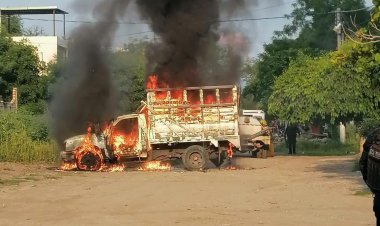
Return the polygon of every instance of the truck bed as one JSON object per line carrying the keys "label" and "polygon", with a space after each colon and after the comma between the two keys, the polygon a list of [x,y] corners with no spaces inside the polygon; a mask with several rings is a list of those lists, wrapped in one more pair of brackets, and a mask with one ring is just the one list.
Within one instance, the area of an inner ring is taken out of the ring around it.
{"label": "truck bed", "polygon": [[152,144],[176,142],[188,142],[214,140],[228,140],[237,147],[241,146],[239,142],[238,119],[238,90],[236,86],[221,86],[219,87],[196,87],[181,89],[166,89],[148,90],[147,99],[148,117],[148,121],[150,125],[149,139]]}

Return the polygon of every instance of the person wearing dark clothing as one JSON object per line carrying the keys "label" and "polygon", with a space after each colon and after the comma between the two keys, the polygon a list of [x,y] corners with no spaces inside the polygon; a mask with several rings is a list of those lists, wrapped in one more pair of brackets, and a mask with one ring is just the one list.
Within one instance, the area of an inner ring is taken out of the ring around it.
{"label": "person wearing dark clothing", "polygon": [[380,126],[374,130],[370,132],[366,139],[365,143],[363,145],[363,151],[359,163],[360,170],[362,174],[363,179],[368,186],[371,190],[373,194],[374,199],[373,206],[373,210],[375,214],[377,221],[377,226],[380,226]]}
{"label": "person wearing dark clothing", "polygon": [[296,143],[297,135],[299,132],[298,127],[295,125],[288,125],[285,131],[285,133],[287,140],[289,151],[288,155],[289,154],[296,154]]}

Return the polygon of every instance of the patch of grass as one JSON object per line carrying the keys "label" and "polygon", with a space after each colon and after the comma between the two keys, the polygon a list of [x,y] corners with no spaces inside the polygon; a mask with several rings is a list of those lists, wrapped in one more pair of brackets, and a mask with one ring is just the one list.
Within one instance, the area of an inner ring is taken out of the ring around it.
{"label": "patch of grass", "polygon": [[354,195],[357,196],[367,196],[372,194],[372,193],[369,188],[363,188],[363,189],[355,191]]}
{"label": "patch of grass", "polygon": [[19,185],[20,183],[27,182],[34,182],[46,179],[50,179],[55,180],[55,179],[59,179],[63,176],[55,175],[46,175],[30,174],[30,175],[14,177],[13,178],[1,179],[0,180],[0,185],[6,186]]}
{"label": "patch of grass", "polygon": [[25,176],[23,177],[17,177],[6,179],[0,179],[0,185],[8,186],[17,185],[18,185],[23,182],[34,181],[38,181],[41,179],[34,176]]}
{"label": "patch of grass", "polygon": [[24,181],[25,180],[23,180],[19,178],[12,178],[10,179],[0,179],[0,185],[8,186],[17,185]]}
{"label": "patch of grass", "polygon": [[30,176],[19,177],[19,179],[27,181],[38,181],[41,179],[36,177],[37,176],[32,176],[28,175]]}
{"label": "patch of grass", "polygon": [[45,126],[36,126],[34,122],[44,122],[43,120],[36,117],[20,111],[21,112],[0,112],[0,161],[9,162],[55,162],[58,156],[57,145],[47,137]]}
{"label": "patch of grass", "polygon": [[[297,155],[314,156],[338,156],[351,155],[356,154],[357,146],[352,144],[342,144],[338,141],[334,141],[332,140],[324,142],[311,141],[305,140],[301,140],[297,142],[296,149]],[[275,146],[276,153],[281,153],[285,154],[288,153],[288,149],[285,143],[280,143]]]}
{"label": "patch of grass", "polygon": [[20,132],[12,135],[3,140],[0,144],[0,161],[11,162],[55,162],[57,158],[56,152],[57,148],[53,142],[37,141],[33,141],[30,137],[29,138],[24,130]]}

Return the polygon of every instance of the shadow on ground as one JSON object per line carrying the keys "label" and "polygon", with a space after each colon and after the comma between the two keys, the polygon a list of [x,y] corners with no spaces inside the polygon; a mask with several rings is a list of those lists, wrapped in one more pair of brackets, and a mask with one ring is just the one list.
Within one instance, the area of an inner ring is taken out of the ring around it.
{"label": "shadow on ground", "polygon": [[364,185],[360,172],[355,169],[355,161],[357,161],[357,159],[353,156],[351,157],[333,157],[324,159],[319,161],[312,166],[309,167],[311,172],[312,171],[319,171],[323,173],[325,177],[332,178],[342,178],[351,180],[361,185]]}

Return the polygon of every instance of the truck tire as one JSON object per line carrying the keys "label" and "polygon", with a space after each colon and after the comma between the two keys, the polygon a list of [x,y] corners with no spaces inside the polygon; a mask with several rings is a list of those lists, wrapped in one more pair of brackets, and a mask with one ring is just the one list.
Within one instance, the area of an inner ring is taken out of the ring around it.
{"label": "truck tire", "polygon": [[75,159],[77,166],[78,170],[89,171],[96,171],[100,170],[103,163],[103,158],[101,152],[98,148],[93,149],[83,148],[84,149],[79,149],[76,154]]}
{"label": "truck tire", "polygon": [[257,154],[257,158],[261,158],[266,159],[267,157],[267,150],[263,149],[260,149]]}
{"label": "truck tire", "polygon": [[183,166],[184,164],[185,169],[192,171],[199,171],[205,169],[207,165],[207,156],[206,152],[202,146],[198,145],[193,145],[189,147],[188,147],[185,152],[182,156]]}
{"label": "truck tire", "polygon": [[253,150],[255,151],[251,151],[251,157],[253,158],[257,158],[258,152],[260,151],[257,150]]}

